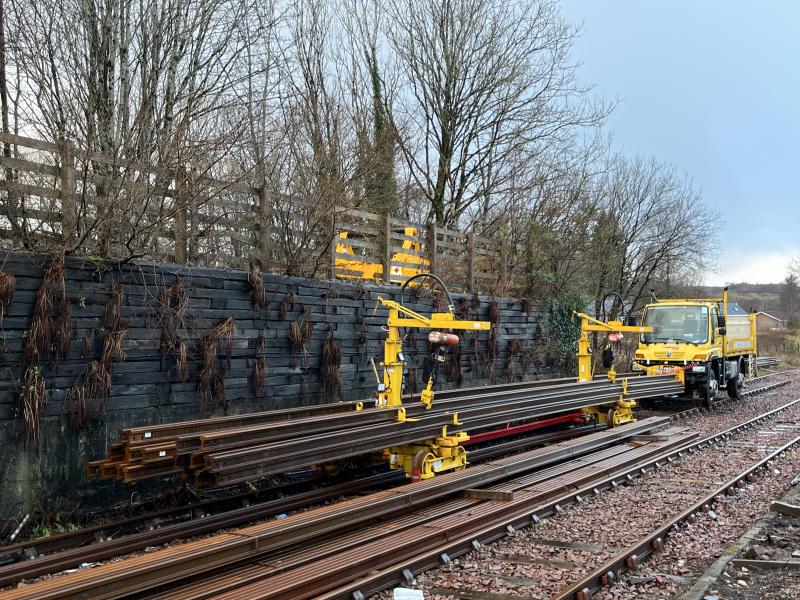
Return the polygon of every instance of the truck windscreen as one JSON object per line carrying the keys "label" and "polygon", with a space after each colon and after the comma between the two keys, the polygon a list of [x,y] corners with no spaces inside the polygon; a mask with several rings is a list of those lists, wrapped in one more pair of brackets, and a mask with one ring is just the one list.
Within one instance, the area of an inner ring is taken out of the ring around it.
{"label": "truck windscreen", "polygon": [[703,306],[665,306],[649,306],[644,314],[643,325],[652,327],[654,331],[641,334],[641,342],[646,343],[691,343],[696,344],[705,343],[708,338],[708,308]]}

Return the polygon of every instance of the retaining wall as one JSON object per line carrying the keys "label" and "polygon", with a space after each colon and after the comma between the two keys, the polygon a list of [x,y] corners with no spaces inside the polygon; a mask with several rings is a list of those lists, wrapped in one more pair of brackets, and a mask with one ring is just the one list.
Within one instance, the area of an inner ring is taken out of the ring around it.
{"label": "retaining wall", "polygon": [[[19,387],[27,365],[21,356],[25,337],[30,327],[34,300],[50,257],[10,252],[0,254],[0,270],[16,276],[16,290],[2,324],[2,352],[0,356],[0,426],[0,519],[15,518],[38,507],[52,513],[61,508],[101,506],[151,488],[83,480],[83,463],[101,457],[121,427],[168,422],[204,416],[197,383],[202,336],[229,316],[235,320],[236,332],[228,368],[224,343],[220,344],[216,367],[224,378],[224,400],[208,405],[206,414],[238,413],[344,399],[369,398],[376,390],[369,358],[381,358],[386,309],[375,310],[377,295],[398,298],[398,287],[379,287],[262,274],[268,307],[254,307],[247,272],[147,263],[112,265],[68,257],[64,271],[73,334],[68,357],[42,363],[47,401],[41,420],[41,440],[32,448],[22,438],[18,411]],[[454,304],[460,317],[489,320],[495,314],[494,334],[469,332],[463,335],[459,358],[451,357],[439,377],[437,388],[544,377],[549,373],[541,341],[541,314],[517,300],[454,294]],[[98,357],[106,329],[105,308],[114,280],[123,284],[122,320],[129,326],[124,341],[125,359],[112,365],[112,385],[103,414],[94,414],[80,426],[71,417],[72,406],[64,398],[89,363]],[[183,382],[176,373],[176,353],[165,348],[164,327],[166,313],[158,296],[179,278],[189,303],[176,331],[188,351],[188,375]],[[323,341],[331,335],[341,348],[340,391],[325,395],[320,374]],[[421,365],[427,350],[426,331],[406,331],[405,349],[419,389],[422,383]],[[421,290],[406,290],[406,305],[424,314],[432,311],[438,300]],[[311,335],[304,349],[292,353],[289,340],[292,322],[312,324]],[[255,382],[255,364],[260,357],[268,370],[262,386]]]}

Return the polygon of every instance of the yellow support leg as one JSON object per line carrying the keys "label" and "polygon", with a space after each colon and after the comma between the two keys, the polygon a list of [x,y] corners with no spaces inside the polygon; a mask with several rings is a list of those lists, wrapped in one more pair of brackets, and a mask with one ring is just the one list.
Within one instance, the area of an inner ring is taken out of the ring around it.
{"label": "yellow support leg", "polygon": [[620,396],[616,403],[611,408],[604,410],[599,407],[588,407],[581,409],[588,423],[592,423],[609,426],[609,428],[636,421],[633,410],[637,405],[636,401],[626,399],[628,392],[628,382],[626,378],[621,381],[621,387]]}
{"label": "yellow support leg", "polygon": [[[431,478],[438,473],[454,470],[461,470],[467,467],[467,450],[461,445],[470,438],[466,432],[460,431],[455,434],[448,434],[447,426],[443,426],[441,435],[432,440],[389,448],[385,452],[389,460],[390,467],[394,469],[402,469],[408,477],[415,481]],[[454,424],[458,424],[458,414],[454,414]]]}

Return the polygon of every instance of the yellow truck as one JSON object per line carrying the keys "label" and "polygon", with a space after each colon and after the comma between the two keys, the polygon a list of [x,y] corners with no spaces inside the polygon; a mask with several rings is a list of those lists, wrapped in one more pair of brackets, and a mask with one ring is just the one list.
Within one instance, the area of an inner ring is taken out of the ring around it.
{"label": "yellow truck", "polygon": [[[422,256],[421,243],[418,239],[418,230],[414,227],[405,227],[397,231],[404,236],[402,243],[402,251],[393,254],[390,263],[389,282],[401,284],[412,277],[429,270],[430,263],[428,259]],[[349,279],[383,280],[384,274],[384,267],[383,263],[369,262],[354,253],[353,246],[362,243],[357,240],[350,240],[348,231],[339,232],[337,239],[335,265],[338,271],[337,277]]]}
{"label": "yellow truck", "polygon": [[722,299],[680,299],[658,300],[644,307],[641,325],[653,330],[640,334],[638,347],[635,353],[633,368],[651,375],[672,373],[683,369],[687,396],[697,393],[708,407],[719,390],[724,387],[731,398],[740,399],[744,380],[755,373],[757,347],[755,314],[749,314],[736,304],[728,303],[728,289],[724,288]]}

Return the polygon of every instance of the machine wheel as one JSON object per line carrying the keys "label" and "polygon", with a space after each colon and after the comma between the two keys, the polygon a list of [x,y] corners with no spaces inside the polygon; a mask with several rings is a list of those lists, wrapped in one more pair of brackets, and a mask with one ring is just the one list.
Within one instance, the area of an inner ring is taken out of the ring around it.
{"label": "machine wheel", "polygon": [[613,409],[613,408],[608,410],[607,415],[607,423],[606,423],[608,428],[613,428],[615,425],[616,413],[616,409]]}
{"label": "machine wheel", "polygon": [[700,387],[700,393],[703,406],[709,410],[712,406],[713,402],[719,389],[718,383],[715,377],[709,377],[705,383]]}
{"label": "machine wheel", "polygon": [[727,390],[728,396],[732,399],[738,400],[741,399],[744,381],[744,374],[740,371],[738,375],[735,379],[728,380],[727,385]]}

